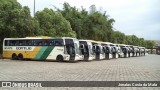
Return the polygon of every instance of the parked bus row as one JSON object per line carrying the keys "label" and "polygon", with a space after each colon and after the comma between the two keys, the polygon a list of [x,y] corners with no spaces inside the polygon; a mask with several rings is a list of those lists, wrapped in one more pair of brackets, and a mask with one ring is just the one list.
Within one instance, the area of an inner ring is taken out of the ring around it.
{"label": "parked bus row", "polygon": [[108,42],[104,42],[91,40],[79,40],[75,38],[67,37],[56,38],[52,37],[28,37],[24,38],[5,38],[3,42],[3,58],[6,58],[16,60],[30,59],[35,60],[48,60],[65,61],[69,61],[71,62],[81,60],[89,61],[94,60],[105,60],[121,58],[135,57],[140,56],[144,56],[148,53],[146,53],[146,48],[137,46],[121,44],[116,44]]}

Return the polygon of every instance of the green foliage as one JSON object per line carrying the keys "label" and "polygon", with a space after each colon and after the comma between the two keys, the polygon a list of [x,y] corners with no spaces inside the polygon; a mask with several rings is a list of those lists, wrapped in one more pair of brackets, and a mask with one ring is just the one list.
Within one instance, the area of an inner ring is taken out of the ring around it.
{"label": "green foliage", "polygon": [[144,40],[144,38],[139,38],[134,35],[126,35],[125,41],[126,40],[125,44],[131,45],[142,46],[148,48],[154,48],[155,44],[155,42],[151,40]]}
{"label": "green foliage", "polygon": [[64,5],[63,10],[59,10],[62,14],[71,24],[72,30],[76,32],[77,36],[77,38],[84,39],[90,39],[104,41],[110,41],[111,39],[111,35],[109,34],[113,32],[112,27],[112,25],[114,21],[114,19],[109,19],[108,16],[97,11],[96,12],[96,8],[95,5],[92,5],[90,13],[87,11],[82,7],[81,10],[79,10],[75,7],[71,7],[68,3],[64,3]]}
{"label": "green foliage", "polygon": [[125,38],[125,34],[118,31],[114,31],[113,35],[112,39],[113,38],[111,42],[115,43],[124,44],[126,39]]}
{"label": "green foliage", "polygon": [[42,11],[38,11],[35,15],[35,19],[38,20],[38,21],[40,25],[40,27],[42,31],[42,35],[46,36],[61,37],[65,36],[70,37],[76,37],[76,35],[74,31],[73,32],[69,22],[63,17],[61,13],[54,11],[51,9],[46,8]]}
{"label": "green foliage", "polygon": [[145,43],[144,47],[145,45],[145,47],[150,49],[153,48],[154,48],[155,44],[155,42],[151,40],[146,40]]}

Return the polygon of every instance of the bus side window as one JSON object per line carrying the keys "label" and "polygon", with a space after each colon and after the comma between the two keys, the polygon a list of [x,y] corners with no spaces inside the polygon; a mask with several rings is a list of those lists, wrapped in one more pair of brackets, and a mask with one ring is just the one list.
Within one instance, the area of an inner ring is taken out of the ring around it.
{"label": "bus side window", "polygon": [[38,40],[36,43],[36,45],[41,46],[43,45],[43,41]]}
{"label": "bus side window", "polygon": [[63,45],[63,40],[61,39],[55,39],[54,45],[57,46],[63,46],[64,44]]}
{"label": "bus side window", "polygon": [[36,44],[35,40],[32,40],[32,45],[35,46],[36,46]]}
{"label": "bus side window", "polygon": [[23,46],[24,45],[23,40],[19,40],[19,46]]}
{"label": "bus side window", "polygon": [[59,42],[57,41],[55,41],[55,46],[58,46],[59,44]]}
{"label": "bus side window", "polygon": [[10,46],[15,46],[16,42],[15,40],[11,40],[10,42]]}
{"label": "bus side window", "polygon": [[19,41],[17,40],[15,40],[15,46],[19,46]]}
{"label": "bus side window", "polygon": [[32,44],[32,40],[25,40],[24,43],[25,46],[31,46]]}
{"label": "bus side window", "polygon": [[9,40],[5,40],[5,46],[9,46],[10,45],[10,41]]}
{"label": "bus side window", "polygon": [[42,46],[43,45],[43,41],[38,39],[34,39],[36,40],[33,40],[33,45],[36,46]]}
{"label": "bus side window", "polygon": [[44,46],[48,46],[49,44],[49,40],[47,39],[43,41],[44,43],[43,42]]}
{"label": "bus side window", "polygon": [[54,40],[48,40],[48,44],[49,46],[53,46],[54,44]]}

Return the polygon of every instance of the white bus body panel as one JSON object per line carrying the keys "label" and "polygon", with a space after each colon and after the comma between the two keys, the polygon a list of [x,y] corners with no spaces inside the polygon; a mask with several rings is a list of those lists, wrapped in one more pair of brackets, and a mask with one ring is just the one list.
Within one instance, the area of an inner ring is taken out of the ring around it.
{"label": "white bus body panel", "polygon": [[112,54],[109,53],[109,59],[111,59],[113,57]]}
{"label": "white bus body panel", "polygon": [[116,58],[115,56],[116,60],[119,56],[116,52]]}
{"label": "white bus body panel", "polygon": [[89,55],[88,61],[89,60],[90,61],[95,59],[95,56],[93,55]]}
{"label": "white bus body panel", "polygon": [[70,55],[64,54],[64,47],[55,46],[54,48],[46,59],[52,60],[56,60],[56,59],[58,55],[62,55],[64,60],[67,61],[69,61],[70,57]]}
{"label": "white bus body panel", "polygon": [[100,60],[105,59],[105,54],[100,54]]}

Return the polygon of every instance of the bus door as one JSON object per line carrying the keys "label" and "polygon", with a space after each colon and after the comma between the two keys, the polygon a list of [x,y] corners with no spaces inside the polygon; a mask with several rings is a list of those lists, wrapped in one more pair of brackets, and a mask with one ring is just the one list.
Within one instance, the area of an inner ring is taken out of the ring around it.
{"label": "bus door", "polygon": [[138,56],[138,52],[139,52],[137,47],[136,50],[136,56]]}
{"label": "bus door", "polygon": [[114,47],[112,47],[112,50],[113,58],[116,58],[116,48]]}
{"label": "bus door", "polygon": [[142,51],[144,51],[142,47],[141,50],[141,55],[142,57],[144,52]]}
{"label": "bus door", "polygon": [[105,54],[106,50],[105,46],[102,46],[102,58],[105,59]]}
{"label": "bus door", "polygon": [[135,55],[135,50],[132,46],[132,57],[136,56]]}
{"label": "bus door", "polygon": [[100,58],[100,47],[97,45],[93,45],[93,51],[95,54],[95,60],[99,60]]}
{"label": "bus door", "polygon": [[109,55],[110,53],[110,48],[108,46],[104,47],[106,48],[105,51],[105,59],[108,59],[106,60],[110,59]]}
{"label": "bus door", "polygon": [[65,39],[66,46],[66,50],[69,55],[70,55],[70,60],[75,60],[75,55],[76,55],[75,51],[75,47],[74,44],[73,39]]}
{"label": "bus door", "polygon": [[96,45],[96,60],[100,60],[100,46]]}
{"label": "bus door", "polygon": [[144,47],[144,57],[146,53],[146,49]]}
{"label": "bus door", "polygon": [[96,50],[96,46],[92,45],[92,49],[94,57],[93,59],[95,60],[96,58],[96,52],[95,54]]}
{"label": "bus door", "polygon": [[123,47],[122,50],[124,54],[125,59],[127,56],[128,58],[128,52],[126,47]]}
{"label": "bus door", "polygon": [[89,59],[89,55],[88,46],[83,44],[81,44],[80,47],[81,52],[84,57],[84,60],[88,60]]}
{"label": "bus door", "polygon": [[128,47],[127,46],[128,50],[128,57],[132,56],[131,55],[131,49]]}
{"label": "bus door", "polygon": [[85,50],[84,56],[85,60],[89,60],[89,47],[90,46],[86,45],[84,46]]}

